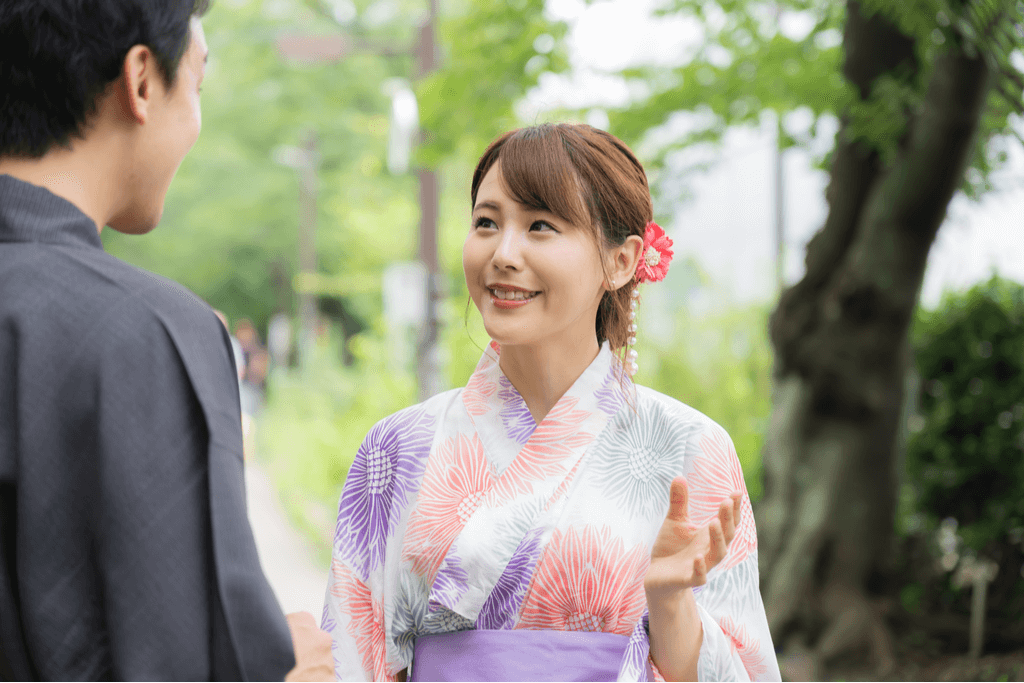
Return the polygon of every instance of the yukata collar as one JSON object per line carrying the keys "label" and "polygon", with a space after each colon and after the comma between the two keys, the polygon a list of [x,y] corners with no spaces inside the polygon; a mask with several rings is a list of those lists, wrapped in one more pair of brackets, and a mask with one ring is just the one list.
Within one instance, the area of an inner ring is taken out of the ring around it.
{"label": "yukata collar", "polygon": [[[500,368],[500,345],[492,341],[485,350],[463,393],[463,403],[491,459],[501,471],[508,463],[509,454],[517,454],[532,436],[538,426],[520,394]],[[625,389],[631,382],[622,370],[621,362],[611,351],[609,343],[605,340],[595,358],[548,414],[554,419],[565,403],[574,403],[584,410],[594,410],[607,417],[617,414],[624,401]]]}
{"label": "yukata collar", "polygon": [[[476,623],[486,605],[493,603],[492,594],[513,558],[532,547],[543,548],[564,508],[583,457],[623,404],[622,370],[607,345],[537,426],[520,396],[499,368],[500,348],[493,344],[485,352],[462,395],[474,434],[488,463],[490,483],[480,493],[479,503],[462,523],[431,582],[429,604],[432,611],[442,606]],[[518,558],[531,567],[538,557]]]}

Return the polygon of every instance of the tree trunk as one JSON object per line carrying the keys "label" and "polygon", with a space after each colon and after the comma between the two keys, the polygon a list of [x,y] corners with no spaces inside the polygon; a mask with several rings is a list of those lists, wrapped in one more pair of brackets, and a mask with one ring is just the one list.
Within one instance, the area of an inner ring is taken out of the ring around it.
{"label": "tree trunk", "polygon": [[[887,162],[863,141],[850,139],[851,118],[845,118],[838,136],[827,197],[830,209],[825,225],[808,245],[805,278],[783,294],[769,324],[776,354],[774,406],[764,453],[765,495],[758,509],[763,593],[770,626],[777,644],[809,647],[813,662],[823,664],[832,656],[857,647],[869,647],[883,672],[892,665],[891,646],[876,604],[869,599],[866,584],[871,573],[882,565],[892,537],[896,495],[896,443],[908,356],[907,335],[924,273],[926,257],[971,153],[991,80],[983,58],[953,46],[935,61],[921,103],[905,112],[906,130]],[[914,77],[918,69],[914,42],[878,14],[865,18],[857,2],[850,1],[844,39],[844,74],[865,100],[879,76]]]}

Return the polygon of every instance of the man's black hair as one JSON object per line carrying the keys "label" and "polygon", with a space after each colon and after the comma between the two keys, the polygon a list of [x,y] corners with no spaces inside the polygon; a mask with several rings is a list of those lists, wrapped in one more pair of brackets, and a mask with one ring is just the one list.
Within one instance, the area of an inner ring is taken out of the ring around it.
{"label": "man's black hair", "polygon": [[97,98],[120,74],[127,52],[136,44],[146,45],[152,50],[168,86],[174,86],[180,61],[189,45],[191,16],[204,14],[211,0],[0,0],[0,156],[41,157],[54,145],[68,146],[72,136],[80,135],[87,118],[95,111]]}

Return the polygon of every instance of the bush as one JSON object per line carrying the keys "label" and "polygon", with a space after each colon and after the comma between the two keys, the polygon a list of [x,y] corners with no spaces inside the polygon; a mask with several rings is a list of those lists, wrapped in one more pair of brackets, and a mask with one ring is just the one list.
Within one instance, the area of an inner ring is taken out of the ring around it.
{"label": "bush", "polygon": [[913,336],[916,365],[920,380],[918,415],[911,417],[906,466],[918,509],[934,527],[947,517],[956,520],[958,532],[967,548],[979,553],[991,552],[1015,530],[1024,527],[1024,399],[1024,286],[994,277],[963,294],[948,295],[937,310],[919,312]]}

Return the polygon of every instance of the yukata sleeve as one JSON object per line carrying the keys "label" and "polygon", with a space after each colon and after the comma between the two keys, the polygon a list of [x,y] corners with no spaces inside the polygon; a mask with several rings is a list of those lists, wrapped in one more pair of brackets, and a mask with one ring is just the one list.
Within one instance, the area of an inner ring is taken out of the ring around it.
{"label": "yukata sleeve", "polygon": [[726,557],[709,574],[707,583],[694,591],[704,633],[698,663],[698,680],[723,680],[779,681],[781,677],[759,589],[756,526],[740,463],[731,439],[722,427],[710,421],[697,437],[693,468],[688,475],[691,516],[696,524],[705,524],[716,514],[720,502],[736,490],[743,491],[741,519]]}
{"label": "yukata sleeve", "polygon": [[367,583],[359,578],[350,566],[335,555],[332,560],[321,627],[331,634],[336,678],[342,681],[392,681],[397,679],[387,669],[386,662],[385,627],[381,596],[371,589]]}
{"label": "yukata sleeve", "polygon": [[394,573],[398,558],[388,557],[389,547],[398,547],[392,541],[401,539],[407,509],[421,480],[423,467],[433,434],[431,419],[418,405],[380,421],[369,433],[357,452],[341,495],[324,611],[321,626],[332,635],[336,674],[339,680],[395,680],[395,676],[407,664],[394,643],[389,643],[386,614],[390,613],[388,600],[394,600]]}

